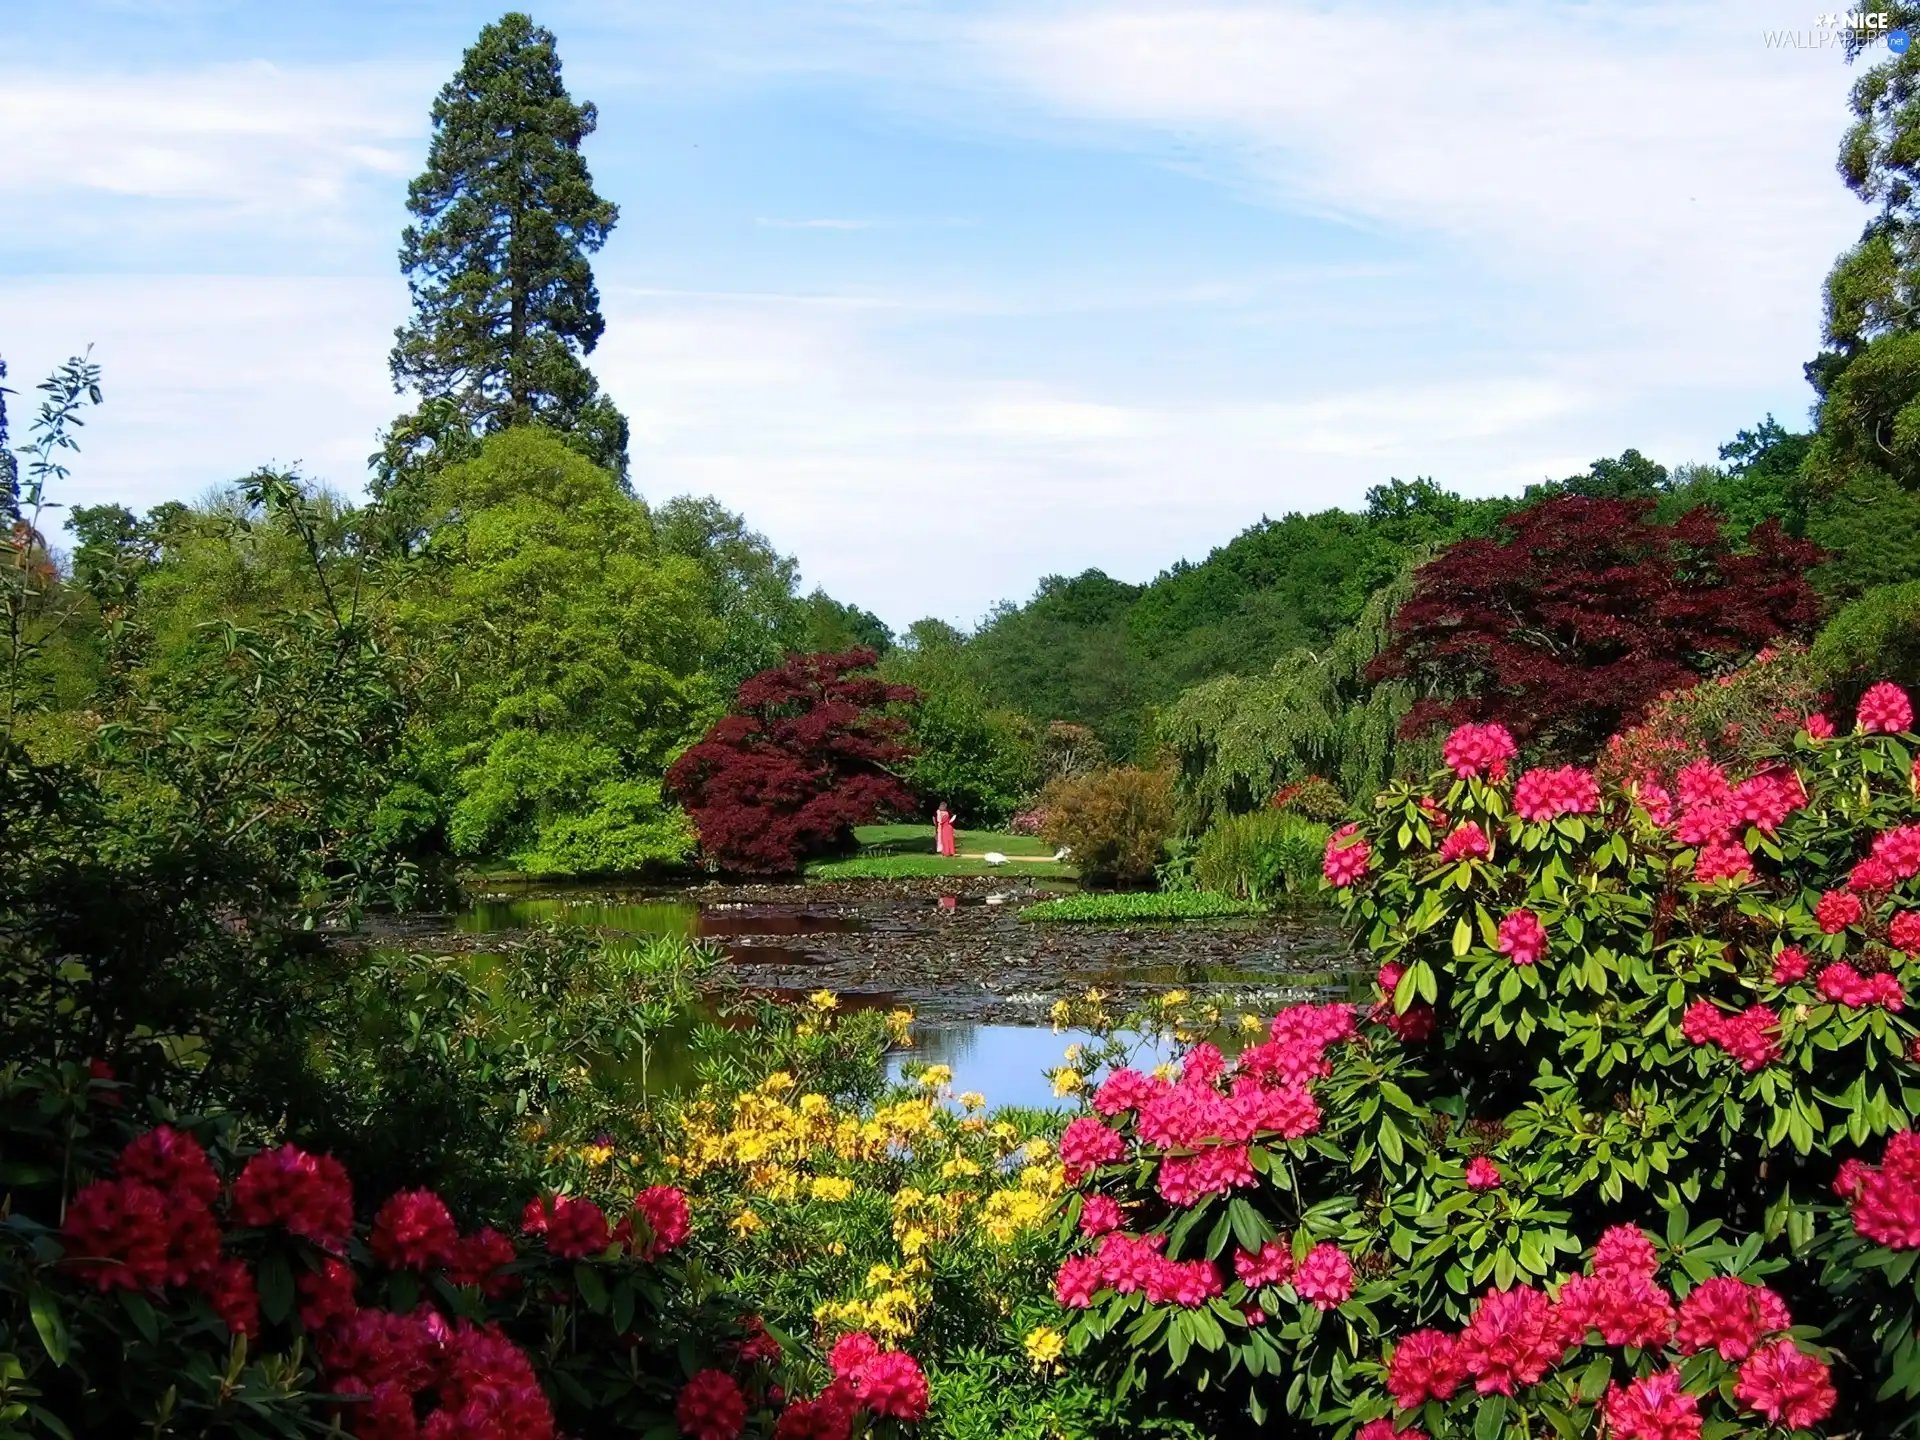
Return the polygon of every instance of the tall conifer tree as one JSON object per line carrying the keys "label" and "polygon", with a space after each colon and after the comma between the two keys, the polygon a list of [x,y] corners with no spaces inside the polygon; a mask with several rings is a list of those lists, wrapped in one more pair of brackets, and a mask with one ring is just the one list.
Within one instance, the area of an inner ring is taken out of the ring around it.
{"label": "tall conifer tree", "polygon": [[563,82],[554,36],[522,13],[510,13],[484,29],[432,106],[433,135],[426,169],[409,188],[408,207],[415,220],[403,233],[400,258],[414,304],[414,317],[397,331],[390,364],[396,387],[420,392],[420,410],[395,422],[375,460],[377,493],[405,490],[425,472],[471,454],[476,436],[535,421],[564,434],[578,450],[625,479],[628,424],[583,363],[605,329],[588,255],[600,250],[618,217],[618,208],[597,193],[579,146],[598,123],[594,105],[573,100]]}

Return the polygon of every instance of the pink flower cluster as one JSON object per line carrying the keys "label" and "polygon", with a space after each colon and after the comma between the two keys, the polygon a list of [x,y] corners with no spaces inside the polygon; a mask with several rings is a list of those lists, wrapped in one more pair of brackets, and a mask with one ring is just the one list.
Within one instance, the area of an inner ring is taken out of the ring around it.
{"label": "pink flower cluster", "polygon": [[80,1189],[70,1202],[60,1232],[68,1262],[101,1289],[158,1290],[164,1286],[191,1286],[207,1296],[232,1331],[253,1335],[258,1331],[258,1296],[244,1264],[221,1257],[222,1236],[211,1206],[220,1194],[220,1181],[205,1153],[192,1136],[163,1125],[136,1138],[121,1153],[117,1177],[94,1182]]}
{"label": "pink flower cluster", "polygon": [[1904,1008],[1904,993],[1897,978],[1885,972],[1864,975],[1849,963],[1842,961],[1827,966],[1819,976],[1815,985],[1822,997],[1853,1009],[1880,1006],[1896,1013]]}
{"label": "pink flower cluster", "polygon": [[1483,1192],[1498,1189],[1503,1185],[1503,1177],[1498,1165],[1487,1156],[1473,1156],[1464,1169],[1463,1180],[1469,1190]]}
{"label": "pink flower cluster", "polygon": [[1491,849],[1488,837],[1477,822],[1469,820],[1461,823],[1446,836],[1438,853],[1441,861],[1451,863],[1463,860],[1487,858]]}
{"label": "pink flower cluster", "polygon": [[1835,1184],[1836,1192],[1851,1202],[1854,1227],[1861,1236],[1894,1250],[1920,1250],[1920,1133],[1905,1131],[1890,1136],[1879,1168],[1852,1159],[1845,1163]]}
{"label": "pink flower cluster", "polygon": [[1444,763],[1462,779],[1478,776],[1499,780],[1506,778],[1506,762],[1518,756],[1517,747],[1512,736],[1504,726],[1497,724],[1470,724],[1459,725],[1450,735],[1443,746]]}
{"label": "pink flower cluster", "polygon": [[1720,1010],[1710,1001],[1702,999],[1691,1004],[1682,1021],[1682,1034],[1695,1046],[1712,1044],[1736,1058],[1744,1071],[1752,1073],[1779,1057],[1779,1017],[1771,1008],[1760,1004],[1749,1005],[1744,1011],[1729,1014]]}
{"label": "pink flower cluster", "polygon": [[[1055,1294],[1061,1306],[1087,1309],[1102,1289],[1122,1295],[1140,1293],[1152,1304],[1170,1303],[1194,1309],[1225,1292],[1219,1267],[1212,1259],[1170,1260],[1162,1253],[1166,1242],[1163,1235],[1132,1236],[1108,1233],[1094,1254],[1068,1257],[1056,1275]],[[1351,1297],[1354,1277],[1351,1261],[1336,1244],[1319,1243],[1296,1265],[1284,1242],[1268,1242],[1259,1253],[1236,1252],[1235,1272],[1247,1290],[1290,1284],[1299,1298],[1322,1310],[1333,1309]]]}
{"label": "pink flower cluster", "polygon": [[[1127,1150],[1125,1138],[1111,1127],[1092,1117],[1082,1116],[1070,1122],[1061,1136],[1059,1151],[1067,1182],[1076,1185],[1098,1166],[1119,1161],[1125,1157]],[[1138,1074],[1131,1071],[1120,1071],[1105,1083],[1110,1084],[1121,1075]]]}
{"label": "pink flower cluster", "polygon": [[288,1144],[251,1157],[235,1182],[232,1195],[234,1217],[243,1225],[262,1228],[275,1225],[337,1253],[344,1249],[353,1224],[351,1185],[344,1167],[330,1156],[312,1156]]}
{"label": "pink flower cluster", "polygon": [[453,1258],[459,1238],[452,1216],[439,1196],[428,1189],[395,1193],[385,1201],[375,1216],[368,1243],[376,1258],[390,1269],[411,1269],[423,1272],[444,1266]]}
{"label": "pink flower cluster", "polygon": [[1865,914],[1864,906],[1858,895],[1843,890],[1832,890],[1825,893],[1816,905],[1815,916],[1819,928],[1826,934],[1836,934],[1859,922]]}
{"label": "pink flower cluster", "polygon": [[604,1254],[611,1244],[611,1233],[604,1212],[590,1200],[557,1194],[548,1198],[537,1197],[529,1201],[522,1214],[522,1234],[542,1236],[548,1252],[560,1258],[577,1260]]}
{"label": "pink flower cluster", "polygon": [[1511,912],[1505,916],[1498,927],[1496,948],[1500,953],[1508,955],[1516,966],[1532,966],[1546,953],[1547,933],[1539,918],[1531,911],[1523,908]]}
{"label": "pink flower cluster", "polygon": [[[410,1314],[362,1309],[333,1323],[319,1338],[318,1355],[334,1395],[367,1397],[352,1413],[352,1432],[362,1440],[551,1440],[555,1433],[552,1410],[524,1353],[493,1326],[479,1327],[464,1320],[452,1325],[425,1304]],[[429,1407],[424,1421],[418,1417],[421,1406]]]}
{"label": "pink flower cluster", "polygon": [[1920,912],[1909,912],[1896,913],[1889,925],[1889,942],[1895,949],[1910,955],[1920,953]]}
{"label": "pink flower cluster", "polygon": [[1870,687],[1862,697],[1856,713],[1857,728],[1864,733],[1903,733],[1911,730],[1913,725],[1913,710],[1909,698],[1903,689],[1892,682],[1882,681]]}
{"label": "pink flower cluster", "polygon": [[1538,823],[1545,822],[1564,814],[1589,814],[1598,811],[1600,798],[1598,783],[1592,772],[1575,766],[1564,766],[1558,768],[1529,770],[1520,777],[1514,792],[1514,811],[1523,818]]}
{"label": "pink flower cluster", "polygon": [[1811,963],[1809,957],[1799,947],[1785,947],[1772,958],[1772,978],[1774,983],[1782,986],[1798,982],[1807,975]]}
{"label": "pink flower cluster", "polygon": [[[1731,1277],[1704,1281],[1677,1307],[1657,1279],[1657,1256],[1651,1241],[1635,1227],[1621,1225],[1603,1234],[1587,1274],[1564,1278],[1555,1297],[1527,1286],[1487,1292],[1477,1304],[1466,1327],[1455,1336],[1427,1328],[1400,1339],[1388,1360],[1386,1388],[1400,1411],[1449,1400],[1470,1380],[1476,1393],[1512,1396],[1564,1362],[1569,1350],[1598,1336],[1601,1345],[1647,1349],[1671,1345],[1682,1356],[1712,1349],[1728,1362],[1744,1362],[1735,1387],[1740,1404],[1776,1423],[1811,1426],[1831,1411],[1835,1399],[1825,1365],[1778,1336],[1792,1324],[1784,1302],[1768,1288]],[[1701,1433],[1698,1398],[1682,1389],[1679,1370],[1671,1368],[1610,1389],[1599,1399],[1608,1433],[1618,1440],[1696,1440]]]}
{"label": "pink flower cluster", "polygon": [[1920,872],[1920,825],[1909,824],[1897,827],[1877,835],[1872,844],[1871,855],[1886,865],[1897,880],[1909,879]]}
{"label": "pink flower cluster", "polygon": [[1323,874],[1328,883],[1336,888],[1347,888],[1367,875],[1371,857],[1370,848],[1364,838],[1359,838],[1359,825],[1351,823],[1335,830],[1329,837],[1323,858]]}
{"label": "pink flower cluster", "polygon": [[868,1333],[855,1332],[841,1336],[832,1349],[829,1362],[835,1378],[817,1397],[795,1401],[786,1408],[773,1429],[774,1440],[849,1440],[858,1417],[865,1411],[877,1417],[916,1422],[927,1414],[929,1395],[926,1377],[911,1354],[884,1349]]}

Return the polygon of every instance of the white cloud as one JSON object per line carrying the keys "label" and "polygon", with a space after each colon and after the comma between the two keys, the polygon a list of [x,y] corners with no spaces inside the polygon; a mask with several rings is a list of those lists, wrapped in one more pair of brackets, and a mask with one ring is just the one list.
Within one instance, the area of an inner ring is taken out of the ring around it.
{"label": "white cloud", "polygon": [[1377,5],[1106,3],[1001,10],[960,30],[981,70],[1062,116],[1197,142],[1222,178],[1293,206],[1456,244],[1473,279],[1539,290],[1538,333],[1565,324],[1567,341],[1684,341],[1750,381],[1763,366],[1797,365],[1816,342],[1817,279],[1864,218],[1832,173],[1849,75],[1836,53],[1767,49],[1761,30],[1805,18],[1718,5]]}
{"label": "white cloud", "polygon": [[[0,146],[7,155],[9,206],[39,218],[32,234],[18,233],[11,243],[46,243],[64,234],[124,230],[129,211],[101,212],[114,202],[138,202],[141,232],[198,231],[223,249],[235,239],[235,229],[289,231],[320,224],[331,234],[357,227],[361,218],[349,204],[357,187],[369,183],[391,188],[419,165],[435,79],[415,68],[389,66],[287,67],[251,61],[187,71],[107,71],[52,75],[30,70],[0,70]],[[381,231],[397,228],[393,216],[381,215]],[[121,235],[119,242],[138,243],[142,235]]]}
{"label": "white cloud", "polygon": [[234,479],[264,464],[300,464],[305,474],[352,494],[359,490],[376,431],[402,408],[386,381],[385,354],[393,326],[405,312],[405,293],[400,281],[317,277],[52,276],[0,280],[0,313],[6,317],[5,352],[17,396],[10,413],[18,441],[24,438],[33,403],[32,386],[59,361],[88,347],[103,369],[104,406],[91,413],[65,494],[49,497],[68,504],[115,500],[139,509],[169,498],[191,498],[213,483]]}

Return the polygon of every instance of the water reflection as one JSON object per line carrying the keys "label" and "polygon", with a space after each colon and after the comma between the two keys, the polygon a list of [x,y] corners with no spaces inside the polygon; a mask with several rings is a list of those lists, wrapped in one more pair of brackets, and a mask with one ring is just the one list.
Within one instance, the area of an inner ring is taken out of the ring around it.
{"label": "water reflection", "polygon": [[810,912],[804,907],[772,906],[704,906],[695,902],[667,900],[624,901],[565,897],[532,897],[478,901],[452,919],[455,930],[464,933],[490,933],[530,929],[557,923],[622,934],[675,936],[689,939],[858,933],[866,927],[858,917]]}

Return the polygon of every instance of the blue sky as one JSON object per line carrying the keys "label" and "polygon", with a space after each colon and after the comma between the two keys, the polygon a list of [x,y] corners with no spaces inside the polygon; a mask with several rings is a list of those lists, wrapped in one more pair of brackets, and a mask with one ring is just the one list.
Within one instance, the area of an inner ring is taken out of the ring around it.
{"label": "blue sky", "polygon": [[[1808,28],[1814,16],[1780,3],[1338,5],[1160,0],[569,0],[531,12],[558,35],[571,89],[601,111],[588,161],[623,220],[596,264],[609,330],[592,364],[634,423],[633,473],[643,494],[715,493],[799,559],[805,577],[899,625],[926,613],[969,625],[1046,574],[1097,566],[1132,581],[1204,552],[1264,514],[1358,503],[1368,485],[1421,473],[1473,495],[1513,489],[1634,445],[1670,463],[1699,458],[1769,410],[1797,424],[1811,399],[1799,369],[1818,344],[1820,278],[1865,217],[1832,170],[1850,76],[1836,49],[1769,49],[1763,30]],[[64,499],[152,504],[278,461],[355,492],[377,429],[398,413],[384,358],[406,298],[394,261],[406,183],[423,160],[429,102],[493,7],[431,0],[8,0],[0,16],[0,345],[18,385],[92,342],[108,394]]]}

